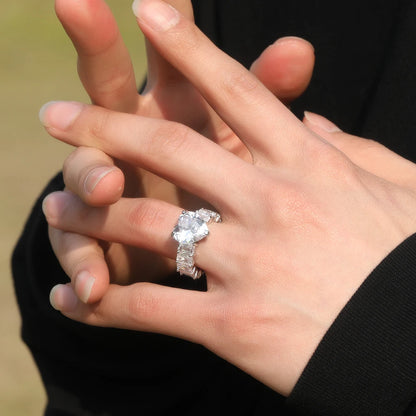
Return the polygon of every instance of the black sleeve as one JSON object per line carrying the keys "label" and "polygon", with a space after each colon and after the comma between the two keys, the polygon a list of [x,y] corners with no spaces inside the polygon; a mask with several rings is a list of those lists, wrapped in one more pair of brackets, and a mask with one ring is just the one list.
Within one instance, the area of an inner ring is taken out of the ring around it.
{"label": "black sleeve", "polygon": [[413,407],[410,403],[416,396],[416,235],[413,235],[396,248],[370,275],[340,314],[323,339],[306,368],[288,401],[289,405],[303,415],[342,416],[368,415],[389,416],[408,414]]}

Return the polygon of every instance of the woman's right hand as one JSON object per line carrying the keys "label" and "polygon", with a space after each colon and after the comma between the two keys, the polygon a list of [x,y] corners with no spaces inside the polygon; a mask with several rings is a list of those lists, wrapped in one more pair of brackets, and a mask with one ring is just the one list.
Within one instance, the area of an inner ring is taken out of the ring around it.
{"label": "woman's right hand", "polygon": [[[199,243],[195,253],[185,242],[198,242],[205,228],[201,222],[182,218],[183,207],[148,198],[123,198],[109,207],[92,208],[68,193],[51,194],[44,203],[46,217],[49,223],[63,230],[83,233],[99,238],[145,248],[175,260],[179,246],[170,235],[176,224],[189,232],[179,253],[189,263],[206,272],[207,289],[204,293],[149,283],[138,283],[127,286],[111,285],[99,302],[89,306],[79,302],[70,285],[58,285],[52,295],[52,304],[69,318],[88,324],[160,333],[185,339],[202,345],[281,394],[289,395],[321,340],[354,294],[362,301],[370,299],[369,307],[362,312],[371,314],[371,298],[355,293],[371,273],[400,243],[416,232],[416,196],[414,189],[416,165],[370,141],[345,135],[326,120],[309,114],[303,124],[251,74],[217,48],[187,19],[160,0],[144,0],[137,11],[142,29],[168,60],[183,71],[248,147],[253,160],[243,160],[190,128],[177,123],[115,112],[97,106],[60,102],[46,107],[40,120],[53,137],[76,146],[96,147],[108,154],[149,170],[209,202],[222,217],[222,224],[211,224],[209,237]],[[372,334],[382,340],[386,327],[391,335],[406,336],[408,325],[396,332],[396,318],[384,326],[379,318]],[[387,372],[408,384],[411,377],[403,371],[410,361],[397,356]],[[351,332],[363,340],[359,325],[350,325],[346,331],[337,327],[336,331],[341,340],[348,338]],[[365,385],[376,380],[374,376],[358,371],[352,381]],[[374,414],[384,397],[376,392],[365,414]],[[398,318],[414,306],[414,299],[408,298]],[[401,277],[400,266],[395,280],[389,288],[394,289]],[[374,351],[371,347],[359,356],[371,358]],[[389,354],[388,347],[375,361],[382,360]],[[333,413],[325,400],[326,412]]]}
{"label": "woman's right hand", "polygon": [[[148,76],[145,90],[140,96],[137,92],[135,77],[129,54],[122,40],[112,13],[103,0],[73,3],[67,0],[56,0],[57,14],[78,52],[78,66],[80,78],[93,103],[109,109],[180,122],[203,134],[244,159],[250,157],[244,145],[222,121],[185,77],[162,58],[151,45],[147,43],[148,65]],[[104,243],[90,237],[65,232],[49,227],[49,233],[52,246],[63,268],[70,278],[80,299],[86,302],[95,302],[101,298],[108,286],[110,280],[119,284],[127,284],[133,281],[156,281],[175,269],[173,262],[141,249],[109,242]],[[114,160],[99,150],[81,147],[75,150],[65,161],[63,171],[66,188],[91,206],[106,206],[115,202],[123,195],[129,197],[144,196],[159,199],[191,209],[202,204],[194,197],[185,193],[168,182],[148,172]],[[302,39],[290,37],[281,39],[266,49],[252,66],[252,72],[282,101],[289,103],[303,92],[309,83],[314,63],[313,47]],[[193,16],[190,0],[167,0],[189,18]]]}

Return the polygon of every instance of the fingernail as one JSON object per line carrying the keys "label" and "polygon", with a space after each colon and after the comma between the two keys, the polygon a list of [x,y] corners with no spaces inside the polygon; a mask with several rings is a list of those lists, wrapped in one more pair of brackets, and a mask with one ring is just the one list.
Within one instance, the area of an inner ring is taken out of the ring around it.
{"label": "fingernail", "polygon": [[49,221],[53,220],[58,217],[67,204],[69,199],[69,195],[65,192],[53,192],[44,199],[42,203],[42,210],[47,220]]}
{"label": "fingernail", "polygon": [[301,48],[301,50],[304,50],[305,45],[309,45],[313,52],[314,48],[312,44],[308,41],[302,38],[294,36],[286,36],[284,37],[278,38],[274,43],[270,44],[252,64],[250,68],[251,71],[255,70],[261,57],[262,57],[265,52],[277,46],[285,45],[289,44],[293,47],[296,47],[297,49]]}
{"label": "fingernail", "polygon": [[142,0],[134,0],[132,5],[132,9],[135,16],[138,17],[139,17],[139,9],[140,5],[142,2]]}
{"label": "fingernail", "polygon": [[100,181],[106,176],[110,173],[117,169],[115,168],[117,167],[99,167],[92,169],[87,176],[84,183],[84,187],[86,192],[88,193],[92,193]]}
{"label": "fingernail", "polygon": [[304,115],[304,116],[308,123],[309,123],[325,131],[330,133],[339,132],[342,130],[332,122],[320,115],[306,111],[305,110]]}
{"label": "fingernail", "polygon": [[303,44],[308,44],[314,51],[314,47],[312,43],[307,40],[306,39],[294,36],[287,36],[279,38],[275,41],[273,45],[281,45],[290,43],[292,44],[296,44],[300,46]]}
{"label": "fingernail", "polygon": [[45,127],[58,129],[59,130],[64,130],[68,129],[79,115],[85,106],[83,104],[76,102],[72,102],[52,101],[43,105],[39,112],[39,118],[41,122]]}
{"label": "fingernail", "polygon": [[51,304],[53,308],[59,311],[64,312],[71,312],[75,311],[78,303],[78,299],[73,290],[69,285],[58,284],[51,290],[49,298]]}
{"label": "fingernail", "polygon": [[75,283],[75,290],[78,295],[79,298],[82,302],[87,303],[90,297],[93,286],[95,282],[95,278],[88,272],[86,271],[82,271],[77,275]]}
{"label": "fingernail", "polygon": [[180,15],[178,11],[169,4],[162,1],[139,0],[135,0],[132,6],[133,12],[139,20],[149,26],[156,31],[166,31],[176,25],[180,19]]}

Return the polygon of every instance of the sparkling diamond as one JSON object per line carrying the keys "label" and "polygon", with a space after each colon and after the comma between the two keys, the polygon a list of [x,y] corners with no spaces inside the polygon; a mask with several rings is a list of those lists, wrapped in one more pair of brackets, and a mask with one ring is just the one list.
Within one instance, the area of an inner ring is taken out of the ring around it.
{"label": "sparkling diamond", "polygon": [[173,238],[181,244],[191,244],[201,240],[209,234],[208,228],[206,222],[194,212],[185,211],[181,215],[178,220],[178,222],[174,229],[172,233]]}
{"label": "sparkling diamond", "polygon": [[189,257],[194,255],[195,251],[195,245],[193,244],[180,244],[178,248],[178,255],[180,255],[185,257]]}
{"label": "sparkling diamond", "polygon": [[194,263],[192,258],[177,257],[176,262],[182,267],[190,269],[194,266]]}
{"label": "sparkling diamond", "polygon": [[208,222],[210,221],[211,217],[211,211],[202,208],[197,211],[197,214],[203,221]]}
{"label": "sparkling diamond", "polygon": [[196,212],[198,216],[204,220],[205,222],[209,223],[213,221],[216,222],[221,222],[221,218],[219,214],[213,211],[207,209],[201,208]]}

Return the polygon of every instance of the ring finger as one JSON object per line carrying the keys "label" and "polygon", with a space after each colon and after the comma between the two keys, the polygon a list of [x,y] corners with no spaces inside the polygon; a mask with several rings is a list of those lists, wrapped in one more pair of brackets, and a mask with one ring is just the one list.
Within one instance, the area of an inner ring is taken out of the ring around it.
{"label": "ring finger", "polygon": [[[71,233],[82,233],[92,238],[115,242],[147,249],[172,259],[176,258],[178,243],[172,238],[171,233],[178,220],[182,210],[175,206],[158,200],[123,198],[109,207],[103,208],[92,208],[84,204],[79,198],[68,192],[55,192],[46,197],[43,204],[44,213],[50,226]],[[200,241],[194,257],[196,265],[209,273],[217,274],[219,268],[223,268],[222,261],[211,254],[215,252],[221,252],[227,248],[225,234],[230,227],[225,223],[217,224],[211,223],[209,229],[216,230],[206,238]],[[64,259],[64,268],[72,275],[77,274],[70,270],[72,255],[80,257],[76,250],[69,250],[69,254]],[[57,250],[61,253],[65,252],[65,248],[57,247]],[[95,250],[95,247],[88,250]]]}

